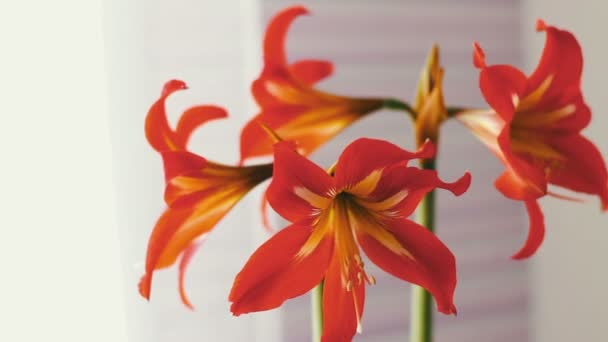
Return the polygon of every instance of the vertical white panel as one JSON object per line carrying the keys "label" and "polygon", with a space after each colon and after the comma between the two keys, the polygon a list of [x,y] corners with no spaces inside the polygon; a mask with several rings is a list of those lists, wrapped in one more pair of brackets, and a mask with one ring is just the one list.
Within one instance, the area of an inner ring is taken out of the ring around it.
{"label": "vertical white panel", "polygon": [[0,39],[2,46],[0,66],[2,103],[0,132],[1,178],[0,205],[0,266],[2,273],[0,284],[0,341],[123,342],[125,338],[122,292],[120,281],[117,232],[114,223],[111,180],[111,161],[107,122],[101,9],[102,1],[55,0],[41,1],[0,2]]}
{"label": "vertical white panel", "polygon": [[[600,213],[597,198],[591,198],[584,204],[548,199],[541,202],[546,218],[547,233],[544,244],[535,259],[533,274],[534,341],[543,342],[584,341],[606,341],[605,326],[608,315],[608,273],[606,269],[608,234],[607,226],[608,216]],[[583,94],[593,113],[592,123],[584,132],[607,157],[608,147],[606,105],[606,83],[608,51],[604,32],[608,30],[605,13],[608,9],[608,4],[603,1],[586,0],[574,2],[559,0],[526,0],[522,10],[528,26],[525,32],[528,71],[535,67],[544,43],[544,34],[533,32],[533,23],[538,18],[543,18],[546,22],[569,30],[575,34],[583,48],[584,61],[583,80]]]}

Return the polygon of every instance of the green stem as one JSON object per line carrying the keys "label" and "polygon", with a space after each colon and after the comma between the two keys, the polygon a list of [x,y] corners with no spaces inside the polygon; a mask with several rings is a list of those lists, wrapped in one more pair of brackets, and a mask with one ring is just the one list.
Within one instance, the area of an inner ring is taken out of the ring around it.
{"label": "green stem", "polygon": [[414,120],[415,116],[415,112],[414,111],[409,104],[396,99],[385,99],[384,102],[383,107],[387,109],[406,111]]}
{"label": "green stem", "polygon": [[322,334],[323,330],[323,318],[322,303],[323,293],[324,279],[312,290],[311,297],[311,312],[312,334],[312,341],[317,342],[321,341]]}
{"label": "green stem", "polygon": [[[411,306],[410,331],[410,342],[433,342],[433,324],[432,297],[426,290],[421,287],[416,285],[412,285]],[[417,218],[418,222],[432,232],[434,231],[435,215],[435,192],[431,190],[423,199],[418,207]],[[435,158],[421,161],[421,165],[422,169],[435,170]]]}

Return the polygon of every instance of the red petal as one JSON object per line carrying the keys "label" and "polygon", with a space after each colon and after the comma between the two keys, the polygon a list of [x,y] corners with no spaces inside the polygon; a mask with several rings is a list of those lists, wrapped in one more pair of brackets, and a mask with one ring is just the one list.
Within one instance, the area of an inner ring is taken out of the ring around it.
{"label": "red petal", "polygon": [[276,15],[270,22],[266,30],[264,41],[264,61],[266,66],[273,65],[281,66],[286,68],[285,46],[286,34],[293,20],[299,16],[309,13],[307,9],[301,6],[293,6],[285,9]]}
{"label": "red petal", "polygon": [[515,98],[519,99],[523,93],[526,82],[526,76],[520,70],[508,65],[495,65],[484,68],[480,73],[479,82],[480,88],[485,99],[488,103],[506,122],[510,122],[514,114],[516,103],[513,102]]}
{"label": "red petal", "polygon": [[297,254],[312,232],[312,227],[293,224],[277,233],[256,250],[236,277],[228,299],[232,302],[231,312],[236,315],[257,311],[269,310],[280,306],[285,300],[299,296],[307,292],[321,281],[328,266],[333,248],[331,239],[323,239],[310,255],[302,257]]}
{"label": "red petal", "polygon": [[186,294],[184,282],[185,274],[187,268],[191,260],[194,255],[198,250],[203,243],[203,239],[199,239],[199,240],[190,244],[185,250],[182,255],[179,266],[178,270],[179,274],[178,276],[179,290],[180,297],[185,306],[194,311],[194,308]]}
{"label": "red petal", "polygon": [[476,68],[482,69],[487,67],[485,59],[485,53],[481,47],[480,46],[478,42],[474,42],[473,45],[473,63]]}
{"label": "red petal", "polygon": [[186,147],[184,146],[177,145],[175,134],[170,127],[166,116],[165,103],[166,98],[176,91],[180,90],[187,89],[186,85],[183,81],[177,80],[171,80],[166,82],[160,97],[150,108],[146,117],[145,124],[145,129],[146,137],[150,145],[157,151],[183,149]]}
{"label": "red petal", "polygon": [[448,248],[431,232],[422,226],[408,220],[386,221],[387,229],[399,242],[402,246],[414,258],[401,254],[397,254],[387,248],[380,242],[369,235],[363,233],[358,235],[358,241],[370,260],[382,269],[396,277],[421,286],[426,289],[432,294],[436,301],[440,312],[447,314],[455,313],[456,309],[453,303],[453,296],[456,285],[456,265],[454,256]]}
{"label": "red petal", "polygon": [[178,122],[176,130],[176,139],[185,150],[186,147],[191,135],[196,128],[209,121],[227,117],[228,115],[225,109],[216,106],[206,105],[202,105],[189,108],[182,114]]}
{"label": "red petal", "polygon": [[333,72],[333,65],[330,61],[318,60],[302,60],[292,64],[290,67],[290,71],[293,77],[299,81],[307,85],[312,85],[320,81],[325,78],[329,77]]}
{"label": "red petal", "polygon": [[410,160],[416,158],[428,158],[434,156],[435,152],[434,145],[429,140],[416,152],[409,152],[391,143],[381,140],[365,138],[360,138],[348,145],[341,155],[335,167],[335,173],[336,187],[339,189],[346,188],[355,185],[377,170],[381,170],[396,163],[405,163]]}
{"label": "red petal", "polygon": [[350,291],[346,291],[344,284],[342,284],[340,259],[335,255],[333,258],[326,275],[324,284],[323,303],[323,331],[322,342],[346,341],[351,341],[358,327],[364,309],[365,295],[365,281],[358,283],[354,283]]}
{"label": "red petal", "polygon": [[576,39],[570,32],[546,25],[540,29],[546,32],[546,40],[543,52],[541,58],[537,67],[529,78],[527,86],[527,92],[531,92],[538,88],[548,77],[552,77],[551,84],[544,94],[538,107],[542,108],[548,104],[560,106],[559,102],[566,103],[572,99],[563,98],[564,92],[575,96],[580,93],[580,87],[583,62],[582,50]]}
{"label": "red petal", "polygon": [[525,202],[529,218],[529,231],[527,239],[524,245],[517,253],[512,256],[513,259],[522,259],[527,258],[534,254],[540,246],[544,238],[545,231],[543,214],[536,200],[531,200]]}
{"label": "red petal", "polygon": [[[299,106],[281,106],[274,109],[265,111],[251,119],[243,128],[241,132],[240,143],[240,160],[243,162],[250,158],[271,155],[273,152],[273,141],[269,138],[267,133],[261,128],[260,123],[264,124],[275,131],[283,125],[296,118],[304,112],[306,108]],[[282,136],[289,140],[294,140],[294,136]]]}
{"label": "red petal", "polygon": [[561,154],[566,158],[564,162],[556,167],[551,169],[549,173],[549,182],[556,185],[575,191],[591,194],[598,195],[602,202],[602,209],[608,210],[608,173],[605,161],[595,145],[584,137],[578,134],[565,137],[558,136],[551,139],[551,145]]}
{"label": "red petal", "polygon": [[538,197],[538,194],[534,191],[512,170],[507,170],[496,179],[495,183],[495,187],[506,197],[514,200],[518,200],[533,199]]}
{"label": "red petal", "polygon": [[204,158],[188,151],[163,151],[161,154],[163,160],[165,175],[165,181],[168,182],[173,178],[182,174],[203,169],[207,164],[207,160]]}
{"label": "red petal", "polygon": [[151,290],[151,283],[154,271],[159,268],[159,259],[169,241],[186,219],[191,215],[193,210],[190,208],[181,208],[179,209],[167,209],[158,220],[150,236],[147,249],[145,272],[140,281],[139,286],[139,292],[144,298],[149,299]]}
{"label": "red petal", "polygon": [[[327,199],[333,184],[332,178],[322,169],[293,150],[293,145],[288,142],[278,142],[275,146],[273,177],[267,192],[269,202],[276,212],[291,222],[297,222],[312,217],[314,213],[321,207],[315,203],[315,198],[324,201]],[[302,194],[308,194],[311,196],[305,196]]]}
{"label": "red petal", "polygon": [[525,198],[529,199],[541,197],[547,193],[547,183],[543,167],[542,165],[532,165],[512,152],[511,146],[510,125],[505,125],[497,140],[506,164],[509,169],[507,173],[503,174],[495,183],[496,187],[507,197],[514,199],[521,199]]}
{"label": "red petal", "polygon": [[[438,176],[436,171],[430,170],[422,170],[415,167],[409,167],[401,165],[396,165],[386,169],[377,185],[376,189],[366,198],[362,200],[371,203],[384,203],[391,206],[381,209],[391,212],[397,212],[400,217],[406,217],[412,214],[426,193],[431,191],[436,188],[441,188],[451,191],[454,195],[458,196],[464,193],[470,185],[471,177],[468,172],[454,182],[448,183],[442,181]],[[404,198],[398,194],[406,194]]]}
{"label": "red petal", "polygon": [[188,89],[186,83],[180,80],[179,80],[174,79],[170,80],[165,83],[161,92],[161,97],[167,97],[176,91]]}

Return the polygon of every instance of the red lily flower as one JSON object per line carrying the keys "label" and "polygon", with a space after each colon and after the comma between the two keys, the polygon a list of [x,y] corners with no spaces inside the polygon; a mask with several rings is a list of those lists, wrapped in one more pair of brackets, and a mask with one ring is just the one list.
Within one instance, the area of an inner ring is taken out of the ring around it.
{"label": "red lily flower", "polygon": [[317,60],[304,60],[288,65],[285,53],[285,39],[290,24],[296,17],[309,13],[305,7],[295,6],[284,10],[274,17],[267,28],[264,41],[264,67],[260,77],[252,83],[252,93],[261,110],[242,130],[240,148],[242,161],[252,157],[267,156],[272,154],[272,143],[257,123],[262,122],[278,133],[284,139],[297,142],[299,150],[304,154],[308,154],[333,137],[349,125],[367,114],[381,108],[383,104],[383,99],[364,99],[344,97],[320,91],[311,85],[332,74],[333,69],[332,62]]}
{"label": "red lily flower", "polygon": [[483,50],[476,43],[474,51],[474,65],[480,69],[480,87],[484,97],[492,108],[489,112],[472,112],[460,114],[459,118],[495,152],[506,166],[506,170],[496,181],[495,185],[502,194],[511,199],[524,201],[528,211],[530,222],[529,234],[526,243],[512,258],[519,259],[528,257],[535,253],[544,239],[544,225],[542,212],[536,200],[548,194],[567,199],[548,190],[549,184],[575,191],[600,196],[603,210],[608,210],[608,173],[601,154],[591,142],[581,135],[581,130],[590,123],[591,113],[583,98],[580,87],[583,61],[581,47],[571,33],[546,24],[540,19],[537,24],[537,30],[546,32],[546,42],[542,56],[536,70],[527,78],[520,70],[508,65],[486,65]]}
{"label": "red lily flower", "polygon": [[164,164],[166,184],[165,200],[169,207],[159,218],[150,236],[146,260],[146,271],[139,284],[140,294],[148,300],[150,296],[152,276],[154,271],[174,264],[179,255],[182,255],[179,267],[179,290],[181,299],[187,307],[193,308],[184,291],[184,274],[190,259],[199,247],[203,238],[236,203],[254,187],[272,175],[272,164],[243,167],[236,167],[218,164],[207,160],[186,150],[189,138],[193,130],[209,120],[227,117],[225,109],[214,106],[196,106],[186,110],[180,118],[176,130],[171,129],[167,120],[164,103],[168,96],[178,90],[186,89],[185,82],[173,80],[166,83],[160,98],[150,108],[146,121],[146,136],[151,146],[161,153]]}
{"label": "red lily flower", "polygon": [[272,207],[285,218],[293,223],[273,236],[254,253],[236,278],[229,297],[233,314],[237,315],[276,308],[286,300],[304,294],[325,278],[323,302],[324,324],[323,341],[337,341],[350,340],[359,327],[364,305],[365,282],[375,284],[374,278],[365,272],[360,247],[377,266],[399,278],[419,285],[430,291],[436,299],[439,311],[448,314],[457,312],[453,302],[453,294],[456,284],[455,260],[448,248],[431,232],[408,219],[424,195],[435,188],[447,189],[458,195],[466,191],[470,183],[469,173],[454,183],[445,183],[438,179],[436,172],[407,166],[407,161],[414,158],[428,158],[434,154],[433,144],[428,142],[417,153],[410,153],[388,142],[370,139],[359,139],[346,148],[337,162],[332,176],[299,154],[286,142],[278,142],[274,148],[275,172],[268,191],[268,198]]}
{"label": "red lily flower", "polygon": [[251,189],[272,176],[272,164],[241,167],[222,165],[208,161],[201,157],[186,151],[166,151],[162,154],[168,181],[165,193],[165,200],[169,206],[157,221],[149,239],[145,273],[139,284],[140,294],[149,300],[153,271],[173,265],[180,254],[183,254],[180,269],[180,295],[185,305],[191,308],[183,287],[183,273],[189,260],[197,247],[198,239],[205,236]]}

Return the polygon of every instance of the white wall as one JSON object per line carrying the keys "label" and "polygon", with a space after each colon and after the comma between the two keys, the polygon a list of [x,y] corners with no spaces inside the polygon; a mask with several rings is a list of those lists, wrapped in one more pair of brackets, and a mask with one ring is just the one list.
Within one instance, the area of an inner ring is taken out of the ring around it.
{"label": "white wall", "polygon": [[[542,202],[546,217],[547,233],[545,242],[533,262],[533,298],[535,337],[536,342],[584,341],[605,341],[606,320],[608,316],[608,247],[608,216],[599,212],[597,199],[593,198],[584,204],[580,204],[551,199]],[[565,0],[528,0],[523,7],[523,24],[530,29],[523,31],[526,44],[528,71],[534,67],[544,42],[544,35],[533,32],[535,18],[543,18],[549,23],[571,30],[577,37],[582,45],[585,61],[583,76],[583,92],[594,113],[592,124],[585,132],[604,153],[604,157],[608,157],[608,137],[606,133],[608,118],[606,111],[606,77],[608,73],[608,48],[605,34],[608,30],[606,16],[608,5],[605,1],[585,0],[576,2]]]}
{"label": "white wall", "polygon": [[0,38],[2,53],[0,60],[1,125],[0,130],[0,237],[0,341],[23,342],[37,341],[94,342],[126,342],[123,293],[120,284],[118,237],[114,219],[113,190],[111,182],[111,158],[108,132],[101,10],[103,1],[57,0],[53,1],[0,1]]}

